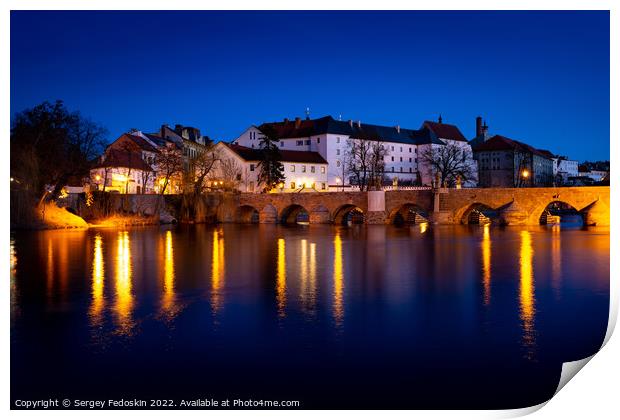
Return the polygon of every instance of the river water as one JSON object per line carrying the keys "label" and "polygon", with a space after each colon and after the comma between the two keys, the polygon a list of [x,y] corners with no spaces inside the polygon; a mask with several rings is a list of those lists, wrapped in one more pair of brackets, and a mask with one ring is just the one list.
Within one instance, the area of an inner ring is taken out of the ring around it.
{"label": "river water", "polygon": [[15,232],[11,237],[11,398],[108,399],[189,399],[297,400],[302,408],[516,408],[540,403],[553,395],[563,362],[588,357],[600,347],[606,330],[609,304],[609,231],[566,226],[518,228],[467,226],[336,226],[207,225],[76,231]]}

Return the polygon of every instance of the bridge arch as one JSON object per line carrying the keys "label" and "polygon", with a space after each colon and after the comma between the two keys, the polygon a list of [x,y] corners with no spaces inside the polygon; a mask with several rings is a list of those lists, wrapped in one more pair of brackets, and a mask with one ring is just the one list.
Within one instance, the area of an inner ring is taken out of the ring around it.
{"label": "bridge arch", "polygon": [[359,207],[353,204],[346,204],[341,206],[335,211],[332,219],[335,224],[346,224],[350,223],[355,224],[364,224],[364,214],[363,210]]}
{"label": "bridge arch", "polygon": [[498,209],[493,208],[491,205],[481,202],[475,202],[462,207],[455,212],[455,218],[454,216],[455,223],[464,224],[479,224],[482,222],[489,222],[497,216]]}
{"label": "bridge arch", "polygon": [[541,224],[554,224],[566,221],[572,215],[574,220],[576,217],[578,222],[584,223],[584,216],[581,212],[582,209],[575,207],[574,203],[570,203],[566,201],[558,199],[554,199],[547,204],[541,211],[539,207],[534,210],[532,217],[537,217],[538,223]]}
{"label": "bridge arch", "polygon": [[258,223],[260,220],[260,214],[258,210],[254,207],[249,205],[243,205],[238,207],[235,214],[235,219],[234,219],[236,223]]}
{"label": "bridge arch", "polygon": [[280,214],[279,218],[279,222],[283,224],[291,224],[300,223],[305,224],[310,222],[309,217],[310,213],[306,208],[299,204],[291,204],[283,209]]}
{"label": "bridge arch", "polygon": [[418,224],[424,222],[428,222],[430,219],[428,212],[418,205],[413,203],[404,203],[393,208],[388,215],[388,223],[391,224],[401,225],[406,224]]}

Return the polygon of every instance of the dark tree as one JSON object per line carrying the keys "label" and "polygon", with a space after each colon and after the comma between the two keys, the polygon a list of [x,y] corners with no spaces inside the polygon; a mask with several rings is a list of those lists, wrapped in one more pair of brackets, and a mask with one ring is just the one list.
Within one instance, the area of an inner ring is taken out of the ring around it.
{"label": "dark tree", "polygon": [[260,168],[258,179],[258,183],[263,185],[263,192],[268,192],[272,190],[285,180],[284,171],[284,167],[281,161],[281,155],[277,144],[279,140],[274,132],[268,129],[263,129],[263,135],[260,139],[261,160],[258,165]]}
{"label": "dark tree", "polygon": [[61,100],[54,103],[44,102],[31,109],[27,109],[16,115],[11,128],[11,176],[21,188],[29,191],[41,201],[51,193],[51,197],[57,197],[68,180],[73,177],[87,177],[91,163],[103,150],[106,143],[107,130],[76,112],[69,112]]}

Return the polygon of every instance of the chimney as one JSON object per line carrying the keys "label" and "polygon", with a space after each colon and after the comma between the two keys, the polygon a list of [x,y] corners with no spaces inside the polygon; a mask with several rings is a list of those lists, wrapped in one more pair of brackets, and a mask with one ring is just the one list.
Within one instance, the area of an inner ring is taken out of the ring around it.
{"label": "chimney", "polygon": [[288,118],[284,118],[284,122],[285,124],[289,122],[289,119]]}
{"label": "chimney", "polygon": [[482,133],[482,118],[483,117],[479,116],[477,117],[476,118],[476,137],[480,136]]}
{"label": "chimney", "polygon": [[358,120],[357,124],[358,128],[361,128],[361,120]]}
{"label": "chimney", "polygon": [[300,117],[296,117],[295,120],[295,127],[296,129],[300,127],[301,123],[301,119]]}
{"label": "chimney", "polygon": [[352,128],[353,126],[353,120],[350,119],[349,122],[350,127]]}
{"label": "chimney", "polygon": [[398,133],[400,133],[400,125],[396,125],[395,127]]}
{"label": "chimney", "polygon": [[441,113],[438,118],[438,123],[441,124],[442,124],[442,118]]}

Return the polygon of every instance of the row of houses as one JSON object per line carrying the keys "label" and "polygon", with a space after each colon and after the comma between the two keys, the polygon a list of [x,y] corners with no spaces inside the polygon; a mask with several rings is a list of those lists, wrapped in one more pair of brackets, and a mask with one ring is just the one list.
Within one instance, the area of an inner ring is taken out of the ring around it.
{"label": "row of houses", "polygon": [[93,166],[90,179],[97,189],[125,193],[159,193],[165,184],[166,193],[179,193],[183,187],[181,178],[177,177],[164,184],[157,162],[157,154],[169,147],[183,154],[184,170],[191,170],[193,160],[207,149],[219,157],[206,181],[210,188],[230,187],[245,192],[257,192],[263,190],[259,184],[260,140],[268,134],[277,140],[286,179],[276,189],[282,192],[307,191],[328,191],[355,187],[351,174],[350,150],[354,142],[380,143],[383,149],[382,181],[384,185],[434,186],[438,181],[437,166],[428,160],[428,156],[448,149],[457,150],[462,167],[471,169],[473,175],[457,182],[459,187],[521,187],[565,184],[579,175],[577,162],[538,149],[523,142],[500,135],[489,135],[487,126],[480,117],[476,117],[476,137],[468,141],[456,125],[444,123],[440,115],[437,121],[424,121],[418,129],[370,124],[352,120],[344,121],[327,116],[318,119],[298,118],[252,125],[230,142],[215,142],[195,128],[177,125],[173,128],[165,124],[154,134],[132,129],[115,140]]}

